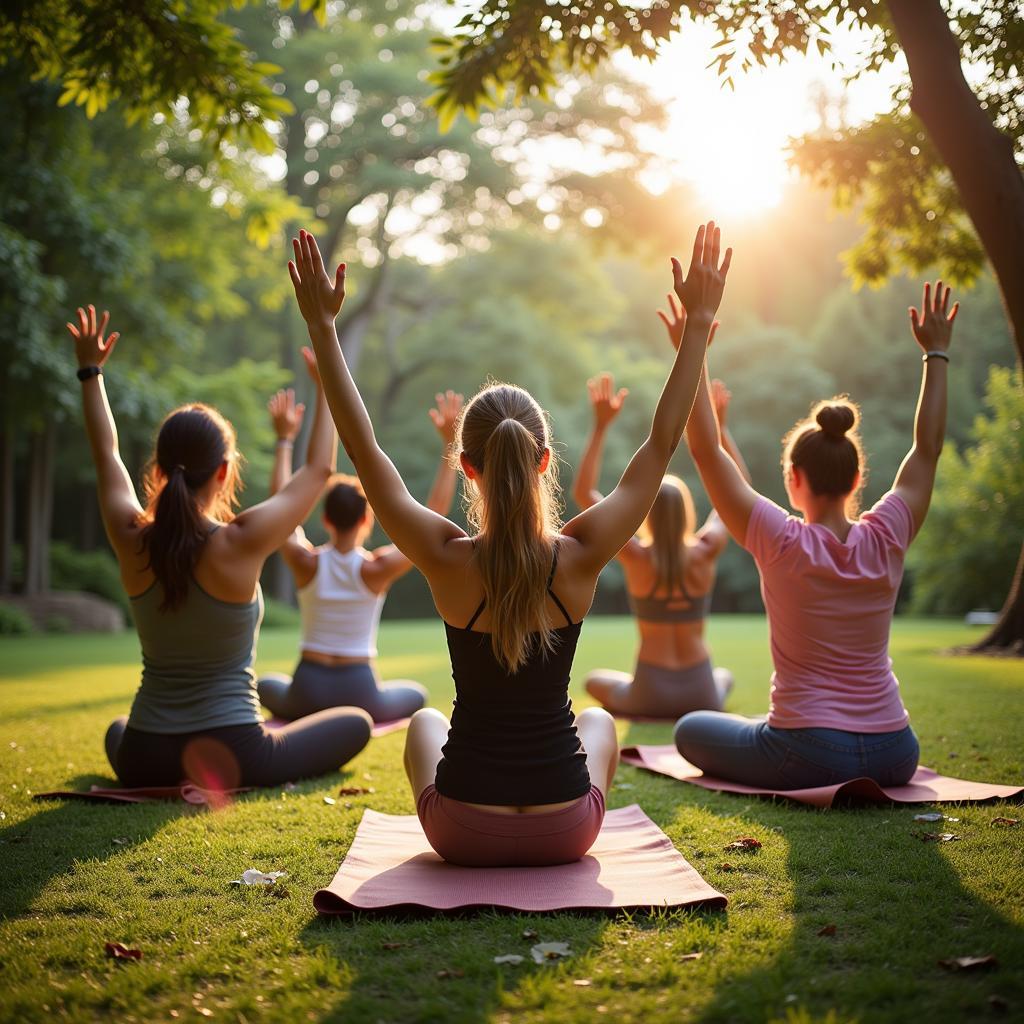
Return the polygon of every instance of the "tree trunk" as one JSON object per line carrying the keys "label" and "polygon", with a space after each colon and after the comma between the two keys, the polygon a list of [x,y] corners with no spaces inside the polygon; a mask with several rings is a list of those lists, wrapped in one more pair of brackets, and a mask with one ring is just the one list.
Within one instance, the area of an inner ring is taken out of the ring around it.
{"label": "tree trunk", "polygon": [[[1021,365],[1024,366],[1024,276],[1020,271],[1020,255],[1024,250],[1024,177],[1015,159],[1013,141],[994,126],[964,78],[958,45],[939,0],[887,0],[893,22],[907,59],[912,85],[911,109],[920,119],[954,178],[963,204],[982,243],[997,279]],[[1024,653],[1024,546],[1009,595],[996,625],[972,650]]]}
{"label": "tree trunk", "polygon": [[0,594],[12,593],[13,587],[13,543],[15,507],[14,502],[14,443],[13,420],[9,412],[0,426]]}
{"label": "tree trunk", "polygon": [[27,491],[26,535],[24,557],[24,591],[27,596],[36,596],[47,592],[50,587],[50,564],[49,551],[53,503],[53,479],[56,431],[55,423],[50,419],[45,427],[32,435],[30,449],[29,477]]}

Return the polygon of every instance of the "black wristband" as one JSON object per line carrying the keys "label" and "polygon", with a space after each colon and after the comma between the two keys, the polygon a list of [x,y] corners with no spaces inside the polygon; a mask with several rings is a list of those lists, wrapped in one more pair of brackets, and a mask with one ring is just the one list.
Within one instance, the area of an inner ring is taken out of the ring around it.
{"label": "black wristband", "polygon": [[76,375],[79,381],[84,382],[93,377],[101,375],[102,371],[101,367],[93,365],[79,368]]}

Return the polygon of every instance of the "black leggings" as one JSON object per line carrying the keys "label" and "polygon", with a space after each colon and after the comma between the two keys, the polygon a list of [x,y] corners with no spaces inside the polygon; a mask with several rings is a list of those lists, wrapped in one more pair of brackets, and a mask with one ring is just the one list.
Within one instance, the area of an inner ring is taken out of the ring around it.
{"label": "black leggings", "polygon": [[106,754],[119,780],[126,786],[173,786],[188,780],[205,788],[226,789],[254,786],[275,786],[286,782],[332,772],[359,753],[370,739],[372,723],[367,713],[355,708],[336,709],[316,714],[272,731],[257,723],[178,734],[155,734],[128,727],[126,715],[114,720],[105,737]]}
{"label": "black leggings", "polygon": [[304,659],[299,662],[292,677],[278,674],[268,674],[258,679],[257,686],[260,701],[273,715],[289,720],[294,720],[331,708],[346,706],[364,708],[376,723],[409,717],[426,704],[427,692],[420,684],[409,680],[400,680],[381,684],[372,664],[363,662],[329,666]]}

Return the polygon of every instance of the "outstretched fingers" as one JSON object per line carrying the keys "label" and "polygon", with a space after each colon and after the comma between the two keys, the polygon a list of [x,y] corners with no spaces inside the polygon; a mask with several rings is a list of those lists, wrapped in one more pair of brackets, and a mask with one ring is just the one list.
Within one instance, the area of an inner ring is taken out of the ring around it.
{"label": "outstretched fingers", "polygon": [[953,306],[947,318],[947,322],[951,324],[955,319],[957,315],[960,305],[958,300]]}

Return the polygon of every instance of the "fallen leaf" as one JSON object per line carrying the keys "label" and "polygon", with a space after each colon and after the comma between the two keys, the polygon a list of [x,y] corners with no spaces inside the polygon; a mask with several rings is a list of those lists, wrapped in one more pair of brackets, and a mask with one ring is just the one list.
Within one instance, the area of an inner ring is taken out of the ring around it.
{"label": "fallen leaf", "polygon": [[525,956],[514,954],[505,954],[507,955],[495,956],[492,961],[496,964],[506,964],[517,965],[521,963],[525,960]]}
{"label": "fallen leaf", "polygon": [[143,954],[141,950],[135,949],[129,949],[119,942],[109,942],[105,943],[106,954],[110,957],[120,960],[131,960],[138,961],[143,958]]}
{"label": "fallen leaf", "polygon": [[939,965],[950,971],[972,971],[990,969],[998,967],[998,959],[993,955],[972,956],[957,957],[939,960]]}
{"label": "fallen leaf", "polygon": [[375,791],[372,787],[368,788],[359,786],[347,786],[339,788],[338,796],[350,796],[370,794],[374,793]]}
{"label": "fallen leaf", "polygon": [[329,805],[335,805],[337,801],[333,798],[326,795],[323,799],[324,804]]}
{"label": "fallen leaf", "polygon": [[449,980],[464,977],[464,972],[459,969],[441,969],[436,974],[437,979],[447,979]]}
{"label": "fallen leaf", "polygon": [[258,885],[263,885],[270,886],[274,885],[279,878],[286,877],[286,873],[282,871],[275,871],[266,873],[254,868],[250,868],[243,872],[241,879],[231,881],[229,884],[236,885],[245,885],[249,886]]}
{"label": "fallen leaf", "polygon": [[724,862],[719,865],[719,869],[725,872],[731,872],[737,869],[729,862]]}
{"label": "fallen leaf", "polygon": [[991,820],[990,824],[994,826],[1011,827],[1015,826],[1019,823],[1019,819],[1015,819],[1007,817],[999,816]]}
{"label": "fallen leaf", "polygon": [[828,937],[835,936],[837,931],[837,927],[833,922],[822,927],[816,934],[820,937]]}
{"label": "fallen leaf", "polygon": [[130,841],[128,837],[116,837],[112,839],[112,843],[116,845],[127,845]]}
{"label": "fallen leaf", "polygon": [[942,833],[920,832],[915,834],[916,837],[925,842],[946,842],[955,841],[961,839],[958,835],[951,833]]}
{"label": "fallen leaf", "polygon": [[538,934],[535,930],[527,929],[522,932],[522,938],[525,940],[533,940],[538,938]]}
{"label": "fallen leaf", "polygon": [[572,956],[572,952],[568,944],[563,942],[545,942],[534,945],[531,949],[531,953],[535,962],[539,964],[564,959]]}
{"label": "fallen leaf", "polygon": [[693,961],[701,959],[704,953],[700,951],[696,951],[681,956],[679,961]]}
{"label": "fallen leaf", "polygon": [[210,1018],[214,1016],[214,1012],[206,1007],[195,1007],[196,1011],[202,1016]]}
{"label": "fallen leaf", "polygon": [[587,979],[575,979],[572,984],[576,987],[590,987],[592,984],[591,980]]}
{"label": "fallen leaf", "polygon": [[390,951],[405,947],[409,943],[401,942],[386,942],[381,944],[381,949]]}
{"label": "fallen leaf", "polygon": [[762,848],[762,843],[754,837],[742,837],[726,845],[724,849],[747,850],[754,851]]}

